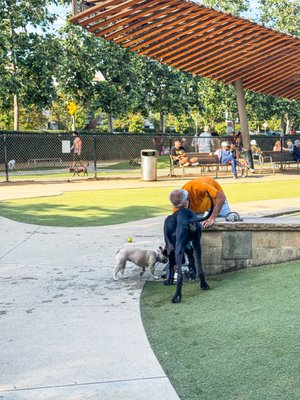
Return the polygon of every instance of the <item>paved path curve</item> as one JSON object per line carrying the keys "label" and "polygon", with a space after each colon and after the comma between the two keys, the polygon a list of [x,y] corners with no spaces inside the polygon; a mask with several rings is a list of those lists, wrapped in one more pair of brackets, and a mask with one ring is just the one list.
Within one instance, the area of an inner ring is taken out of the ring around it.
{"label": "paved path curve", "polygon": [[113,400],[117,399],[144,400],[177,400],[178,397],[154,355],[144,332],[139,309],[139,300],[142,287],[147,276],[141,280],[137,267],[132,269],[127,280],[115,282],[112,279],[116,249],[124,245],[128,236],[133,236],[135,246],[155,247],[162,243],[162,217],[145,221],[107,227],[85,228],[54,228],[23,224],[0,218],[1,239],[0,246],[0,283],[1,287],[0,308],[0,400],[7,400]]}

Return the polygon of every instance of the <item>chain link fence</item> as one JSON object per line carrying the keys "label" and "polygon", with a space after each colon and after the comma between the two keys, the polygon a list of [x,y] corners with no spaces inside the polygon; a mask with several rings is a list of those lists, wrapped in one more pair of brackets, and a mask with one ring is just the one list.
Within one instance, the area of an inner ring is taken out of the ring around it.
{"label": "chain link fence", "polygon": [[[170,160],[169,153],[175,139],[179,137],[184,140],[183,144],[188,151],[194,151],[192,144],[193,136],[171,135],[163,135],[159,137],[153,135],[139,134],[100,134],[80,133],[82,144],[82,159],[87,168],[87,175],[83,171],[75,173],[69,169],[72,163],[72,154],[70,150],[72,139],[70,133],[49,133],[49,131],[37,133],[27,132],[18,133],[1,131],[0,136],[0,182],[53,181],[68,181],[81,179],[102,178],[137,178],[141,176],[140,156],[143,149],[154,149],[158,151],[157,173],[158,177],[168,177],[170,172]],[[251,136],[264,151],[272,150],[276,140],[280,140],[284,147],[288,139],[296,140],[300,138],[295,135],[283,137],[273,136]],[[214,138],[215,150],[219,147],[221,141],[230,140],[228,135]],[[195,170],[195,175],[200,173]]]}

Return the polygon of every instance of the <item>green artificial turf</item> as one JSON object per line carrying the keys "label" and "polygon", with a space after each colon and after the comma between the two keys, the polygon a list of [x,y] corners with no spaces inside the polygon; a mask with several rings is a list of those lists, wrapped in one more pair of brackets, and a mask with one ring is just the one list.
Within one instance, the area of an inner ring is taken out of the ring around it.
{"label": "green artificial turf", "polygon": [[[159,187],[155,188],[121,189],[68,192],[58,196],[27,198],[0,202],[0,215],[17,221],[41,225],[58,226],[98,226],[122,223],[171,213],[171,208],[168,198],[172,187]],[[299,197],[300,189],[300,180],[282,181],[265,182],[224,184],[223,188],[230,203],[236,203],[248,201],[254,201],[283,198]],[[179,182],[174,182],[174,188],[180,186]]]}
{"label": "green artificial turf", "polygon": [[0,203],[0,215],[21,222],[41,225],[73,227],[74,226],[99,226],[122,223],[147,218],[154,217],[170,211],[170,207],[167,203],[169,188],[164,188],[158,191],[150,188],[138,189],[67,192],[58,196],[45,197],[6,201]]}
{"label": "green artificial turf", "polygon": [[284,265],[255,268],[208,278],[208,282],[212,290],[201,291],[197,283],[183,283],[183,301],[179,304],[171,304],[171,298],[176,286],[166,287],[156,282],[147,282],[141,297],[141,309],[143,321],[150,343],[158,359],[182,400],[295,400],[300,398],[300,293],[299,289],[300,271],[300,262],[289,262]]}

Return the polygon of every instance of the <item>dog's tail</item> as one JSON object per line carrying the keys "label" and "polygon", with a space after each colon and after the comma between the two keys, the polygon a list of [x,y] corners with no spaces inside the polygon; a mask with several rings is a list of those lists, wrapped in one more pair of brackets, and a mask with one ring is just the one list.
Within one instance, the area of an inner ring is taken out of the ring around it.
{"label": "dog's tail", "polygon": [[202,222],[208,219],[209,219],[209,218],[212,214],[214,209],[214,205],[213,200],[209,192],[206,189],[206,193],[209,198],[210,202],[210,209],[208,213],[209,214],[204,215],[202,218],[198,218],[191,222]]}

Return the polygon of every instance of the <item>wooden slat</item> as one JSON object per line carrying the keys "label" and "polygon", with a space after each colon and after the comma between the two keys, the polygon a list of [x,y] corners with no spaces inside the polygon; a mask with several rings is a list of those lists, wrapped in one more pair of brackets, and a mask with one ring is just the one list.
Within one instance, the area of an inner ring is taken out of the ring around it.
{"label": "wooden slat", "polygon": [[[196,39],[191,43],[190,38],[185,38],[180,41],[182,44],[178,46],[174,49],[170,51],[165,51],[163,55],[161,51],[157,53],[154,52],[146,53],[150,56],[154,56],[154,54],[156,59],[158,56],[166,62],[170,63],[172,61],[179,59],[183,60],[190,57],[191,51],[197,51],[199,57],[201,51],[207,43],[207,39],[208,40],[214,39],[215,43],[210,45],[210,52],[215,48],[219,47],[218,39],[227,38],[229,42],[233,39],[231,37],[233,33],[234,33],[242,30],[241,26],[234,23],[232,27],[229,23],[226,27],[226,30],[223,29],[217,30],[212,34],[207,37],[207,36]],[[252,28],[244,29],[243,34],[252,32]],[[205,32],[205,30],[202,30],[198,33]],[[257,35],[256,32],[251,35]]]}
{"label": "wooden slat", "polygon": [[80,23],[82,26],[83,21],[87,20],[96,13],[100,14],[100,11],[106,7],[107,5],[111,6],[115,4],[119,4],[123,2],[123,0],[106,0],[100,2],[96,5],[85,10],[80,13],[73,16],[68,19],[73,23],[80,21]]}
{"label": "wooden slat", "polygon": [[[153,28],[150,27],[148,34],[142,34],[135,38],[130,40],[130,48],[133,52],[143,47],[148,46],[153,43],[161,40],[170,36],[176,35],[178,29],[184,29],[184,23],[187,19],[191,18],[191,14],[186,15],[186,9],[184,8],[177,12],[177,17],[172,16],[170,23],[168,18],[164,19],[169,23],[160,23],[160,27],[156,26]],[[199,11],[192,15],[193,19],[197,18],[203,14],[202,10]],[[133,46],[132,45],[138,42],[141,42],[137,45]],[[155,37],[151,39],[147,39],[153,36]],[[196,11],[196,5],[193,10]],[[116,43],[120,43],[118,40]]]}
{"label": "wooden slat", "polygon": [[[276,65],[281,64],[285,68],[285,57],[278,59],[278,54],[282,53],[283,46],[281,42],[276,43],[278,44],[269,43],[268,47],[264,48],[264,52],[257,53],[250,58],[252,59],[246,59],[242,60],[233,67],[230,68],[230,71],[221,71],[213,72],[211,68],[212,75],[217,72],[219,78],[223,80],[226,83],[232,82],[242,77],[244,80],[244,70],[247,69],[245,76],[253,80],[256,76],[255,73],[257,68],[261,67],[260,70],[260,76],[263,76],[268,67],[273,63],[276,62]],[[225,63],[231,62],[231,59]],[[272,49],[272,54],[270,53]],[[265,66],[265,69],[262,67]]]}
{"label": "wooden slat", "polygon": [[[222,44],[225,48],[226,45],[232,45],[233,41],[231,32],[227,33],[227,30],[225,35],[219,33],[220,37],[214,35],[209,38],[206,37],[202,38],[200,42],[196,41],[197,46],[193,46],[192,53],[191,51],[183,52],[182,55],[177,53],[176,57],[166,58],[165,57],[164,61],[168,62],[172,61],[172,65],[176,66],[178,62],[179,63],[183,63],[188,60],[187,66],[193,60],[199,60],[200,55],[205,54],[209,51],[209,57],[212,61],[212,57],[220,52],[220,40],[222,40]],[[243,35],[247,34],[247,37],[257,36],[257,31],[249,30],[250,28],[244,32]],[[241,44],[242,46],[244,43],[244,37],[241,38],[234,41],[235,45]],[[240,27],[235,29],[241,29]],[[254,32],[251,35],[250,32]],[[195,54],[195,57],[192,55]]]}
{"label": "wooden slat", "polygon": [[[154,2],[155,6],[150,8],[146,5],[142,10],[138,10],[138,12],[133,13],[133,9],[128,9],[124,11],[119,13],[116,17],[112,18],[112,25],[108,28],[102,30],[101,27],[101,23],[96,24],[89,28],[89,32],[94,32],[100,29],[101,29],[101,36],[104,36],[110,40],[119,35],[123,34],[132,29],[133,25],[136,28],[143,25],[147,22],[147,17],[144,17],[151,13],[152,18],[155,12],[155,18],[158,18],[165,15],[166,13],[165,9],[161,10],[161,1],[156,1],[158,2]],[[174,3],[174,0],[171,0],[167,3],[171,5]],[[117,16],[118,21],[115,23],[113,22]],[[174,4],[173,10],[176,11],[176,7]],[[111,35],[107,35],[111,32],[113,32]],[[125,19],[128,15],[129,17]],[[135,20],[137,22],[134,24]],[[172,12],[172,9],[169,10]]]}
{"label": "wooden slat", "polygon": [[[268,57],[271,50],[276,53],[277,50],[278,54],[283,47],[282,39],[277,39],[278,43],[276,43],[276,40],[267,40],[260,46],[261,50],[260,52],[248,59],[244,59],[242,56],[239,60],[237,57],[241,52],[246,54],[242,47],[239,47],[235,52],[233,47],[230,53],[227,51],[223,58],[217,56],[211,57],[219,62],[219,66],[221,62],[225,66],[229,65],[231,71],[239,69],[244,65],[248,65],[250,64],[254,65],[257,61],[262,59],[267,62]],[[218,73],[219,79],[223,79],[227,72],[220,70],[216,71],[214,65],[213,65],[202,68],[194,67],[188,69],[195,73],[199,74],[204,73],[209,73],[213,76]],[[234,66],[231,64],[234,63]]]}
{"label": "wooden slat", "polygon": [[[281,63],[279,64],[276,63],[276,60],[274,60],[274,65],[271,67],[267,68],[267,69],[262,66],[259,68],[263,69],[259,74],[255,74],[251,77],[247,79],[244,78],[244,82],[249,88],[260,88],[264,85],[270,84],[272,85],[274,80],[275,81],[280,78],[278,77],[286,76],[286,71],[283,69],[282,62],[285,63],[289,61],[290,60],[290,56],[286,56],[286,57],[282,59]],[[290,73],[291,76],[294,72],[294,68],[295,67],[291,66]],[[242,75],[245,76],[245,74]]]}
{"label": "wooden slat", "polygon": [[125,10],[132,10],[140,8],[138,7],[144,5],[145,5],[147,0],[141,1],[143,0],[141,0],[137,6],[136,1],[137,0],[130,0],[122,1],[120,5],[118,0],[113,0],[117,3],[107,9],[99,14],[97,13],[89,18],[87,18],[80,24],[84,27],[90,25],[91,25],[96,21],[98,21],[100,16],[101,16],[102,24],[104,21],[107,25],[108,22],[107,17],[110,17],[111,20],[114,20],[120,11]]}
{"label": "wooden slat", "polygon": [[[139,54],[146,55],[151,58],[158,58],[156,53],[160,54],[160,51],[167,54],[171,54],[169,50],[173,44],[181,44],[181,43],[185,44],[189,41],[189,44],[194,43],[198,39],[193,39],[192,32],[194,35],[194,37],[199,37],[206,28],[209,20],[211,20],[211,15],[203,15],[200,21],[197,25],[197,29],[194,27],[188,30],[184,30],[175,33],[166,38],[166,42],[157,41],[144,49],[144,50],[139,51]],[[159,59],[165,59],[166,57],[159,56]],[[165,43],[169,44],[166,47]],[[151,52],[151,56],[149,55]]]}
{"label": "wooden slat", "polygon": [[250,21],[220,12],[186,0],[88,0],[87,3],[93,5],[82,12],[70,18],[71,22],[79,24],[97,35],[138,53],[154,59],[183,71],[221,81],[227,84],[232,83],[238,79],[243,79],[244,87],[257,92],[295,99],[300,99],[300,38],[278,32],[264,27]]}
{"label": "wooden slat", "polygon": [[[176,12],[172,13],[167,17],[162,20],[160,18],[157,22],[156,20],[151,23],[146,27],[130,33],[131,37],[130,36],[130,41],[123,37],[115,40],[115,43],[120,44],[124,44],[125,46],[129,44],[132,51],[135,51],[135,48],[142,46],[146,44],[141,44],[137,46],[131,46],[138,42],[144,41],[152,36],[157,35],[157,33],[167,29],[169,27],[173,27],[175,22],[184,21],[189,17],[185,16],[178,18],[186,14],[186,9],[182,8],[181,10],[176,10]],[[147,43],[151,42],[150,39]]]}
{"label": "wooden slat", "polygon": [[230,77],[224,78],[224,82],[228,84],[234,82],[238,79],[242,78],[244,82],[250,81],[255,84],[256,80],[261,82],[269,79],[267,75],[271,72],[275,72],[278,70],[282,70],[282,63],[284,64],[290,59],[290,55],[285,56],[281,56],[278,64],[277,60],[274,61],[275,65],[270,65],[266,66],[265,62],[261,60],[257,62],[255,66],[246,65],[246,69],[243,70],[236,73],[233,71]]}
{"label": "wooden slat", "polygon": [[286,87],[287,82],[286,81],[286,74],[281,72],[277,72],[276,74],[272,75],[268,75],[264,82],[258,82],[255,84],[251,83],[247,85],[247,89],[251,90],[260,91],[258,92],[266,91],[272,88],[276,88],[277,84],[281,84],[283,82]]}

